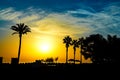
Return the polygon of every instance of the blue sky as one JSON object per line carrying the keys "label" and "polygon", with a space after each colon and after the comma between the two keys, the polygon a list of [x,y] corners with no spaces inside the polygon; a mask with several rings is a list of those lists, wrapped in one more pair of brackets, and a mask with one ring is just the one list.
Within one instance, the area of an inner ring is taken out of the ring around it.
{"label": "blue sky", "polygon": [[[104,35],[111,34],[115,34],[119,35],[120,31],[120,0],[2,0],[4,1],[0,1],[0,37],[4,36],[5,34],[8,30],[9,26],[21,21],[25,23],[28,23],[41,21],[47,18],[51,18],[56,20],[56,19],[60,21],[62,23],[60,24],[65,24],[65,23],[70,25],[70,27],[65,27],[59,26],[61,29],[61,27],[64,29],[68,28],[72,30],[68,30],[68,31],[72,31],[73,29],[73,34],[74,36],[87,35],[95,33],[100,33]],[[80,33],[78,29],[83,29],[83,33],[82,30]],[[30,25],[34,28],[33,24],[30,24]],[[67,30],[66,32],[64,33],[67,33]],[[34,25],[36,25],[35,23]],[[84,28],[85,26],[85,30]]]}
{"label": "blue sky", "polygon": [[119,2],[119,0],[4,0],[3,2],[2,0],[0,4],[2,8],[11,7],[13,7],[18,10],[22,10],[30,7],[39,8],[49,11],[53,11],[60,12],[58,11],[63,12],[69,10],[73,10],[81,8],[85,8],[90,7],[96,10],[97,11],[101,9],[105,6],[114,2]]}

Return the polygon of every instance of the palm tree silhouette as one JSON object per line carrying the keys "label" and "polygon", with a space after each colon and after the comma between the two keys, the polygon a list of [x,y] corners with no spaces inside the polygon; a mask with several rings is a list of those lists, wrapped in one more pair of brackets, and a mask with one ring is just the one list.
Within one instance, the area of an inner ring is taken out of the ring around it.
{"label": "palm tree silhouette", "polygon": [[80,47],[80,64],[82,64],[82,52],[83,42],[84,38],[82,37],[81,39],[80,37],[78,43]]}
{"label": "palm tree silhouette", "polygon": [[31,30],[28,26],[23,23],[19,23],[21,24],[17,24],[13,26],[12,25],[10,29],[14,30],[16,32],[12,33],[12,35],[17,34],[19,34],[19,42],[18,55],[18,62],[19,64],[20,54],[21,46],[22,36],[23,34],[27,34],[27,32],[31,32]]}
{"label": "palm tree silhouette", "polygon": [[73,40],[72,43],[74,51],[74,63],[75,65],[75,60],[76,48],[79,47],[78,41],[77,40]]}
{"label": "palm tree silhouette", "polygon": [[68,48],[71,43],[72,39],[70,36],[66,36],[63,40],[63,44],[64,42],[66,45],[66,63],[68,63]]}
{"label": "palm tree silhouette", "polygon": [[56,57],[55,60],[56,64],[58,60],[58,57]]}

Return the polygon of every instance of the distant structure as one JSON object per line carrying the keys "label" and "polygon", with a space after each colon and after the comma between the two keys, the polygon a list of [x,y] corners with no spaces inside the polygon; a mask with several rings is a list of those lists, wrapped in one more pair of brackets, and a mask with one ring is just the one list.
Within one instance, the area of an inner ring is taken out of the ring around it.
{"label": "distant structure", "polygon": [[11,64],[18,64],[18,58],[11,58]]}
{"label": "distant structure", "polygon": [[36,60],[35,63],[40,64],[43,62],[40,60]]}
{"label": "distant structure", "polygon": [[0,57],[0,63],[1,65],[3,61],[3,57]]}

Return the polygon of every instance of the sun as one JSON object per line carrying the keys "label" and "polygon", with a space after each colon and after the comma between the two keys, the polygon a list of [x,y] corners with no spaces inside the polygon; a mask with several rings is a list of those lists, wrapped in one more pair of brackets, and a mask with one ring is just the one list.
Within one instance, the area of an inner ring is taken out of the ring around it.
{"label": "sun", "polygon": [[45,52],[43,53],[48,52],[50,51],[50,44],[46,43],[42,43],[40,46],[40,47],[41,52]]}
{"label": "sun", "polygon": [[51,53],[52,47],[53,47],[51,43],[52,42],[46,41],[43,41],[36,43],[36,47],[38,52],[42,54],[46,54]]}
{"label": "sun", "polygon": [[54,42],[55,42],[53,37],[44,37],[46,36],[39,38],[35,41],[35,49],[37,52],[38,53],[41,55],[41,54],[46,55],[46,54],[49,55],[52,53],[53,53],[55,44]]}

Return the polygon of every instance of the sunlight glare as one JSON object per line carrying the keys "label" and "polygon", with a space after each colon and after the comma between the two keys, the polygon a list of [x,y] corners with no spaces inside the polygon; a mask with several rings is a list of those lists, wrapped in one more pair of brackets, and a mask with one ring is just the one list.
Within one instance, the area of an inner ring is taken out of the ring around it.
{"label": "sunlight glare", "polygon": [[50,48],[50,44],[46,43],[42,43],[40,46],[40,50],[43,52],[49,52]]}
{"label": "sunlight glare", "polygon": [[51,53],[52,47],[53,47],[51,43],[48,41],[43,41],[36,43],[37,45],[37,50],[40,52],[38,53],[45,54]]}

